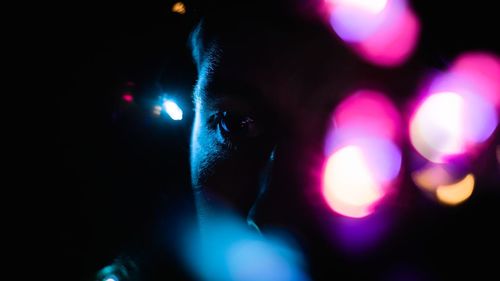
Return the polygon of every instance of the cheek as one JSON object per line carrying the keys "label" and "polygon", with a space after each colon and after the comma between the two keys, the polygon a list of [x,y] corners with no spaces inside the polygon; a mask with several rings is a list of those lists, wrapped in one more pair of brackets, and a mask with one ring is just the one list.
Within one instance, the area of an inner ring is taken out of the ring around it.
{"label": "cheek", "polygon": [[205,198],[212,198],[211,203],[204,202],[203,205],[215,204],[215,202],[220,202],[234,209],[239,213],[244,215],[248,212],[256,200],[260,188],[259,181],[265,162],[265,158],[266,150],[264,145],[256,143],[242,147],[237,150],[230,150],[225,146],[217,141],[217,133],[203,126],[197,125],[195,120],[195,126],[193,132],[191,148],[191,161],[192,183],[194,188],[200,197]]}
{"label": "cheek", "polygon": [[194,122],[191,142],[190,159],[192,183],[194,189],[198,189],[203,188],[204,183],[206,182],[206,178],[210,175],[215,165],[222,156],[223,152],[221,146],[216,141],[214,133],[205,126],[201,126],[204,122],[197,111]]}

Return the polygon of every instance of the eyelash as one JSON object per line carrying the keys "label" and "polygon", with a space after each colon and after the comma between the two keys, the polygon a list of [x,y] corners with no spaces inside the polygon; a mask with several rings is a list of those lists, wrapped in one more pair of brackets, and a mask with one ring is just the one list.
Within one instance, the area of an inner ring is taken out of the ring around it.
{"label": "eyelash", "polygon": [[[213,125],[221,142],[225,144],[230,146],[234,146],[240,142],[248,138],[252,138],[260,135],[260,129],[254,118],[250,116],[237,113],[233,113],[228,111],[219,111],[214,115],[213,120]],[[235,132],[231,132],[232,129]],[[240,125],[240,127],[236,126]]]}

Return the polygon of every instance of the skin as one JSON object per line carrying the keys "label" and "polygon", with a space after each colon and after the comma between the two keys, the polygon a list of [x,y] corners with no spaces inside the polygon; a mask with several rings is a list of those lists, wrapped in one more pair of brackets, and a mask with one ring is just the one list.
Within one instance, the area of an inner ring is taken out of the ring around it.
{"label": "skin", "polygon": [[283,27],[251,28],[244,26],[229,36],[206,36],[211,30],[201,24],[193,38],[193,52],[198,69],[198,79],[194,90],[195,114],[191,144],[191,175],[197,210],[201,226],[210,223],[210,212],[219,207],[229,208],[248,221],[249,226],[264,232],[269,227],[283,227],[302,236],[320,233],[317,229],[317,221],[327,214],[327,208],[320,194],[321,172],[324,163],[323,142],[328,129],[332,127],[331,112],[341,99],[360,87],[373,85],[372,81],[389,79],[391,72],[387,70],[377,70],[361,61],[328,30],[315,26],[295,29]]}

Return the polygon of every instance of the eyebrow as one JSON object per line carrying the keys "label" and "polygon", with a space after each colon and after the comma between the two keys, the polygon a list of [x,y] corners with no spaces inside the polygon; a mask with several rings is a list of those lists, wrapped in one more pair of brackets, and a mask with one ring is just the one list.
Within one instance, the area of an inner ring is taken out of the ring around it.
{"label": "eyebrow", "polygon": [[211,104],[218,105],[229,103],[245,104],[245,106],[252,107],[257,107],[257,105],[262,105],[262,92],[254,86],[241,80],[225,79],[215,77],[210,74],[208,75],[212,77],[205,77],[205,81],[201,82],[200,88],[195,93],[195,99]]}

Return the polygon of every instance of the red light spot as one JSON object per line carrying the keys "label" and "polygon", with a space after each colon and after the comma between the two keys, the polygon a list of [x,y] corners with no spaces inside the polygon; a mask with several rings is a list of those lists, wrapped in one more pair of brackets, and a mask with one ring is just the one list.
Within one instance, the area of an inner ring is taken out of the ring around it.
{"label": "red light spot", "polygon": [[133,95],[129,92],[125,92],[124,94],[123,92],[122,98],[125,102],[130,103],[134,102],[133,101]]}

